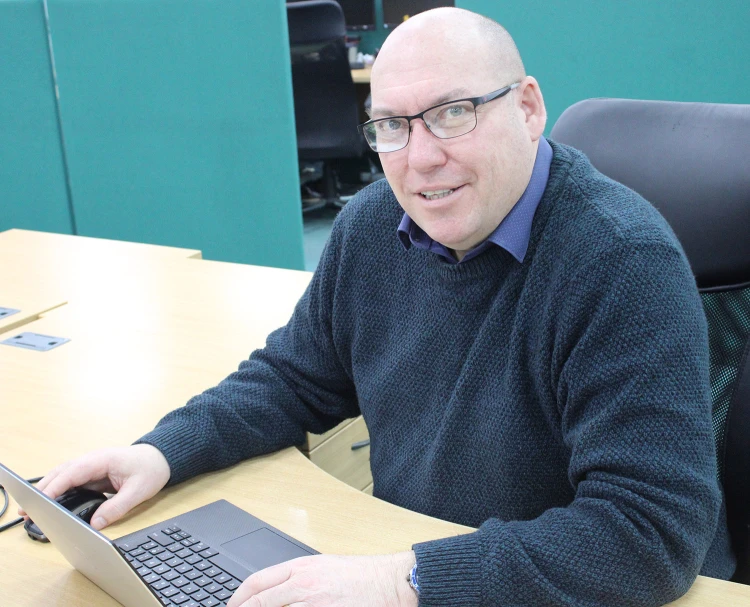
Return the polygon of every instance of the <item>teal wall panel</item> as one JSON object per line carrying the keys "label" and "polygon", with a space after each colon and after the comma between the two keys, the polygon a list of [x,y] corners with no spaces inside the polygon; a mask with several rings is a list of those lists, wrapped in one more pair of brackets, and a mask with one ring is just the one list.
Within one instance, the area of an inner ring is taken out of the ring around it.
{"label": "teal wall panel", "polygon": [[626,2],[603,2],[599,0],[528,0],[521,2],[494,0],[456,0],[456,5],[491,17],[508,29],[518,45],[528,73],[539,79],[548,110],[547,133],[563,110],[579,100],[595,97],[611,97],[728,103],[750,103],[750,82],[747,63],[750,56],[750,3],[746,0],[687,0],[680,2],[655,2],[651,0],[630,0]]}
{"label": "teal wall panel", "polygon": [[63,135],[65,139],[73,202],[79,234],[202,249],[205,258],[299,269],[304,268],[301,217],[286,13],[283,3],[260,0],[49,0],[50,20],[59,85]]}
{"label": "teal wall panel", "polygon": [[71,233],[72,228],[57,117],[42,0],[0,0],[0,231],[12,228],[22,228],[65,233]]}

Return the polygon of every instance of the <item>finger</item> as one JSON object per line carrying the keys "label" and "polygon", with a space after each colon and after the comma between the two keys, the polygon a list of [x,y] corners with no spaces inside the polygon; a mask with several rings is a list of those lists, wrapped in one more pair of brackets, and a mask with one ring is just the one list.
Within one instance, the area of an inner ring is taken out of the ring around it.
{"label": "finger", "polygon": [[[252,597],[258,595],[264,591],[278,586],[288,581],[291,575],[291,568],[288,561],[278,565],[261,570],[247,578],[235,592],[226,607],[239,607]],[[265,607],[264,602],[259,604]],[[286,605],[286,603],[282,603],[279,605]]]}
{"label": "finger", "polygon": [[113,523],[121,518],[136,506],[147,498],[137,489],[134,481],[128,480],[115,495],[102,504],[95,512],[91,521],[91,526],[95,529],[99,530]]}
{"label": "finger", "polygon": [[[38,490],[43,491],[50,481],[57,476],[62,468],[68,465],[67,463],[59,466],[53,469],[35,485]],[[24,520],[28,520],[28,516],[26,512],[19,506],[18,511],[18,515],[24,517]]]}
{"label": "finger", "polygon": [[89,457],[78,461],[73,462],[60,471],[44,488],[44,493],[53,499],[64,493],[72,488],[78,487],[90,482],[100,480],[108,475],[108,459],[104,457]]}
{"label": "finger", "polygon": [[71,462],[66,462],[50,470],[36,485],[37,489],[43,491],[52,480],[58,476],[60,472],[71,464]]}

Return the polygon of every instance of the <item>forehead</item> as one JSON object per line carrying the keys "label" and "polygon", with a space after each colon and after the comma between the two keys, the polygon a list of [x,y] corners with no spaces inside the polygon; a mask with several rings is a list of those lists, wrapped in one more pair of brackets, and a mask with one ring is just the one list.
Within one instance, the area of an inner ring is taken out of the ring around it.
{"label": "forehead", "polygon": [[457,98],[478,96],[489,92],[494,84],[490,75],[475,53],[461,52],[450,52],[446,49],[435,49],[432,53],[428,47],[406,48],[397,58],[392,52],[374,68],[371,86],[373,116],[382,115],[414,114],[434,105]]}

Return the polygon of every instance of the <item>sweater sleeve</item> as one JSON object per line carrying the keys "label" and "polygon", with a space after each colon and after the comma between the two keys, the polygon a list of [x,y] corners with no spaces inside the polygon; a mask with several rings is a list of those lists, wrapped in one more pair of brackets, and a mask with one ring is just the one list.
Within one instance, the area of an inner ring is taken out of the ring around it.
{"label": "sweater sleeve", "polygon": [[185,406],[167,414],[154,429],[136,442],[154,445],[165,455],[171,469],[170,486],[199,474],[227,467],[245,459],[303,443],[306,432],[322,433],[345,419],[359,414],[355,391],[350,375],[341,363],[333,342],[330,317],[336,282],[337,261],[341,231],[336,223],[318,268],[287,325],[270,334],[265,347],[256,351],[233,373],[216,386],[191,399]]}
{"label": "sweater sleeve", "polygon": [[675,600],[692,586],[715,533],[721,502],[711,421],[706,322],[692,276],[679,248],[663,244],[638,244],[603,254],[571,277],[557,302],[551,367],[562,439],[570,454],[568,477],[576,496],[567,506],[549,509],[533,521],[486,520],[475,533],[415,545],[423,607],[463,605],[510,606],[657,606]]}

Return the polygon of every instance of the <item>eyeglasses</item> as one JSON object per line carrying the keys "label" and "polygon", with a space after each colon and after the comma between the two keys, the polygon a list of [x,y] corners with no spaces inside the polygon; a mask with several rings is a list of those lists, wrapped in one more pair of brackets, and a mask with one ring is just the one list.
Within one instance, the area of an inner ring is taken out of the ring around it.
{"label": "eyeglasses", "polygon": [[411,120],[422,119],[426,127],[432,134],[441,139],[448,139],[461,136],[473,131],[477,124],[476,107],[502,97],[520,85],[517,82],[482,96],[449,101],[432,107],[418,114],[411,116],[396,116],[368,121],[358,126],[358,131],[363,134],[372,150],[381,153],[397,151],[406,147],[409,142],[411,130]]}

